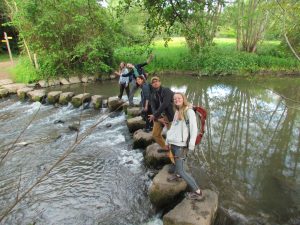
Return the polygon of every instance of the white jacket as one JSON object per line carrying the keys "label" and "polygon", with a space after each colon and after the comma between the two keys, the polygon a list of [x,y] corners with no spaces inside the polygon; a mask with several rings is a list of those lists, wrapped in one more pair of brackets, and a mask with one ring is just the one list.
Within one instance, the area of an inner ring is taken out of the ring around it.
{"label": "white jacket", "polygon": [[193,109],[189,108],[186,114],[189,120],[189,130],[188,128],[185,120],[177,120],[177,117],[178,111],[176,111],[171,127],[168,131],[167,133],[166,144],[171,144],[184,147],[187,146],[187,140],[190,133],[190,137],[189,141],[188,146],[190,150],[194,150],[195,146],[195,143],[197,135],[197,124],[196,117],[195,113]]}

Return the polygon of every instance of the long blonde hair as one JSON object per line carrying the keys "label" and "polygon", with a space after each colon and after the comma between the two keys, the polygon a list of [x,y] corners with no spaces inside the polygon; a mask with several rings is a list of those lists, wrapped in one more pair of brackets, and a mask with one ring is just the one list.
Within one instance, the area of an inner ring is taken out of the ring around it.
{"label": "long blonde hair", "polygon": [[181,95],[183,99],[183,103],[181,107],[179,107],[174,104],[174,109],[178,111],[178,120],[183,120],[184,118],[184,112],[189,108],[190,104],[187,100],[187,97],[185,96],[186,95],[180,92],[176,92],[174,95],[174,96],[177,95]]}

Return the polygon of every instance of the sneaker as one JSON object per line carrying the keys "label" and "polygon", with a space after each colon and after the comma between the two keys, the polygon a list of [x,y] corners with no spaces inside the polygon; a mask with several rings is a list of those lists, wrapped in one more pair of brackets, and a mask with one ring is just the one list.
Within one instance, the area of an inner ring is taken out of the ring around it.
{"label": "sneaker", "polygon": [[190,200],[203,201],[204,199],[204,197],[202,192],[202,190],[200,194],[199,194],[195,192],[187,192],[186,194],[186,198]]}
{"label": "sneaker", "polygon": [[167,177],[167,181],[170,182],[177,182],[182,181],[182,178],[177,174],[172,174],[171,176]]}

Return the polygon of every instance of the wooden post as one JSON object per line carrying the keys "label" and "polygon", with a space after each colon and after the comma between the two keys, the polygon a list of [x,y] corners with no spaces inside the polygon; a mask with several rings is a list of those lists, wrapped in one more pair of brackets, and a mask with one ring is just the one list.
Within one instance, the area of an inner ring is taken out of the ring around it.
{"label": "wooden post", "polygon": [[36,69],[37,69],[38,71],[39,67],[37,59],[37,55],[35,52],[33,56],[34,58],[34,64]]}
{"label": "wooden post", "polygon": [[10,48],[9,41],[8,37],[6,32],[4,32],[4,36],[8,50],[9,56],[12,63],[13,63],[13,60]]}

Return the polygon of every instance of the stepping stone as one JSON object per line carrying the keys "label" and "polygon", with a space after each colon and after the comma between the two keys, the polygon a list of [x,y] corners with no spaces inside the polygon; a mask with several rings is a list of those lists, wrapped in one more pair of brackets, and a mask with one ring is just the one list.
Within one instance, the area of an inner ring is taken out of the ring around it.
{"label": "stepping stone", "polygon": [[16,94],[17,92],[17,90],[21,89],[26,87],[26,85],[21,83],[12,83],[14,84],[10,84],[4,85],[1,87],[7,90],[8,90],[9,94]]}
{"label": "stepping stone", "polygon": [[88,93],[82,93],[84,94],[80,94],[73,97],[72,98],[71,102],[73,106],[77,108],[81,106],[83,103],[88,102],[91,100],[91,95]]}
{"label": "stepping stone", "polygon": [[154,143],[146,147],[146,149],[144,159],[145,164],[149,167],[155,167],[153,168],[159,167],[166,164],[170,164],[171,162],[168,156],[168,151],[162,152],[157,152],[162,148],[156,143]]}
{"label": "stepping stone", "polygon": [[27,93],[34,90],[35,89],[28,87],[27,87],[17,90],[17,94],[20,100],[25,100],[27,96]]}
{"label": "stepping stone", "polygon": [[104,97],[101,95],[95,95],[91,97],[91,102],[94,108],[94,109],[98,109],[102,107],[102,101]]}
{"label": "stepping stone", "polygon": [[111,112],[117,110],[122,110],[123,108],[124,101],[121,100],[117,97],[109,97],[108,100],[108,107]]}
{"label": "stepping stone", "polygon": [[8,90],[6,89],[4,89],[0,88],[0,98],[3,98],[8,96],[9,94]]}
{"label": "stepping stone", "polygon": [[60,81],[58,80],[49,80],[48,83],[49,86],[55,86],[60,85]]}
{"label": "stepping stone", "polygon": [[14,82],[10,79],[1,79],[0,82],[0,86],[9,84],[13,84]]}
{"label": "stepping stone", "polygon": [[144,132],[141,128],[140,130],[137,130],[133,135],[133,147],[134,149],[139,148],[145,148],[149,145],[153,143],[153,139],[151,131],[150,133],[148,133]]}
{"label": "stepping stone", "polygon": [[49,92],[47,96],[48,103],[53,104],[57,103],[59,101],[60,95],[61,93],[62,95],[62,91],[51,91],[53,92]]}
{"label": "stepping stone", "polygon": [[80,79],[77,77],[70,77],[69,80],[70,84],[81,83]]}
{"label": "stepping stone", "polygon": [[27,94],[30,99],[35,102],[42,102],[46,96],[46,91],[43,89],[38,89],[40,90],[36,90],[28,92]]}
{"label": "stepping stone", "polygon": [[146,123],[145,122],[142,118],[141,116],[137,116],[139,117],[135,117],[133,118],[127,119],[127,126],[130,132],[132,133],[140,129],[146,128],[145,127]]}
{"label": "stepping stone", "polygon": [[178,181],[170,182],[166,179],[172,175],[168,172],[170,165],[165,165],[154,178],[152,183],[149,189],[149,196],[150,200],[155,206],[160,208],[169,205],[173,203],[179,195],[181,193],[185,191],[187,187],[187,183],[182,179]]}
{"label": "stepping stone", "polygon": [[72,99],[72,98],[74,95],[74,93],[72,92],[65,92],[61,94],[60,95],[59,100],[59,104],[63,105],[67,105]]}
{"label": "stepping stone", "polygon": [[201,201],[185,199],[178,204],[173,210],[164,215],[163,220],[163,224],[166,225],[176,224],[177,225],[187,225],[185,224],[194,225],[210,225],[214,224],[214,219],[215,219],[218,206],[218,197],[217,193],[207,189],[208,190],[202,190],[203,192],[204,199]]}
{"label": "stepping stone", "polygon": [[69,85],[70,83],[67,79],[63,78],[59,78],[59,80],[60,84],[65,85]]}
{"label": "stepping stone", "polygon": [[126,110],[127,116],[130,117],[135,117],[140,116],[141,112],[141,108],[139,107],[128,107]]}
{"label": "stepping stone", "polygon": [[43,88],[45,88],[49,86],[47,81],[43,80],[40,80],[38,83],[39,86]]}

